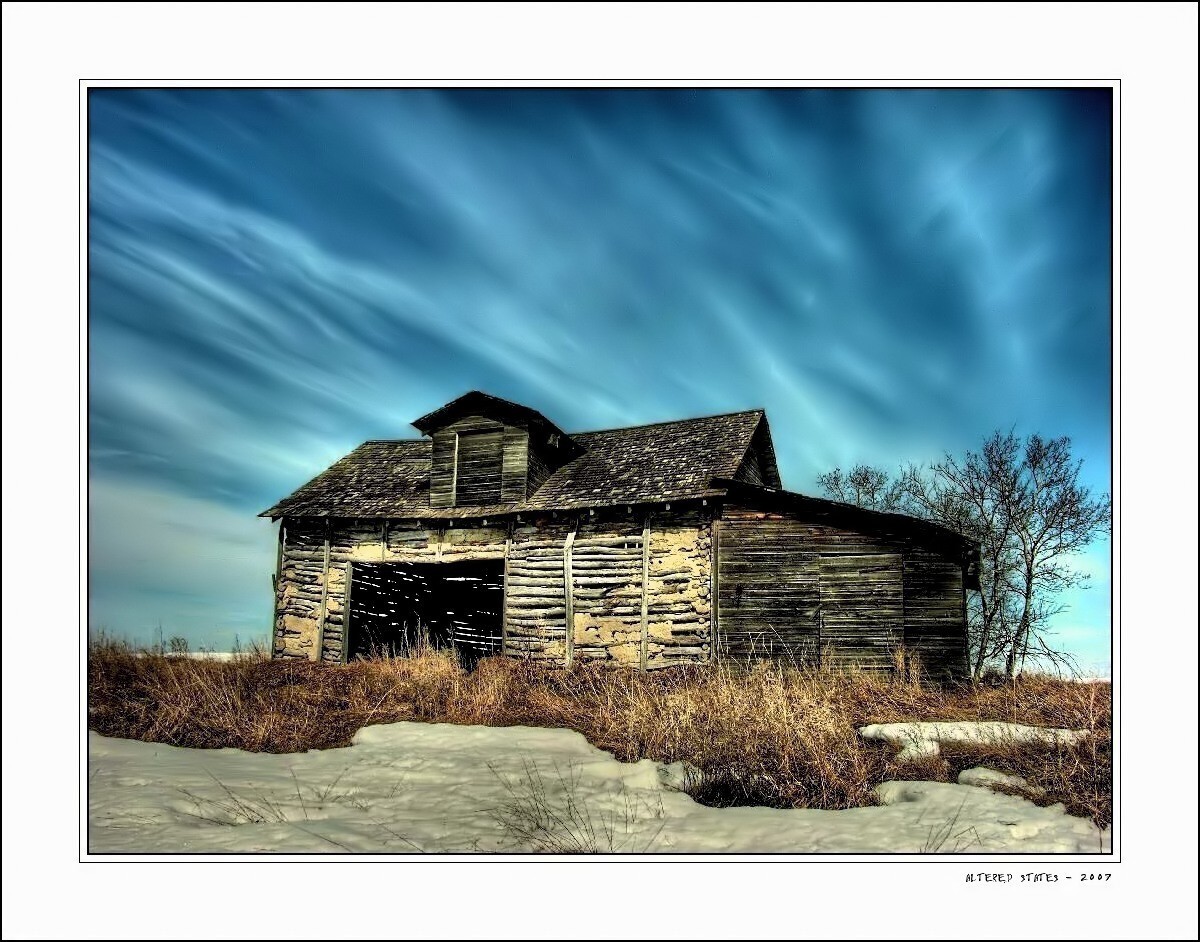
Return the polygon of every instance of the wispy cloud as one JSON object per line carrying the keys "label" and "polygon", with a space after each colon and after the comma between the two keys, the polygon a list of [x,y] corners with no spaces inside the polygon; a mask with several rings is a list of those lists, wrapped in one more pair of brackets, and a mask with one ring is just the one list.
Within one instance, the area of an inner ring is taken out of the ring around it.
{"label": "wispy cloud", "polygon": [[[1107,91],[271,91],[101,91],[90,96],[90,401],[92,473],[126,487],[201,500],[240,516],[267,506],[365,438],[404,436],[410,420],[471,387],[533,404],[571,430],[760,406],[770,413],[785,482],[806,491],[830,464],[860,461],[892,465],[975,444],[995,426],[1073,435],[1096,487],[1107,488],[1109,411],[1109,104]],[[206,609],[219,621],[229,597],[212,594]],[[113,591],[131,577],[105,570]]]}

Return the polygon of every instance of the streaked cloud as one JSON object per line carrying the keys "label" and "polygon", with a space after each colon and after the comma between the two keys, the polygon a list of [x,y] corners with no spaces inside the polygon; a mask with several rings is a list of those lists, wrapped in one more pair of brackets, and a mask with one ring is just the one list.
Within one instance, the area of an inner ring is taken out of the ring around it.
{"label": "streaked cloud", "polygon": [[[248,519],[365,438],[407,436],[410,420],[471,387],[532,404],[571,430],[765,406],[771,416],[785,483],[804,492],[833,463],[918,461],[975,444],[994,427],[1072,435],[1094,487],[1106,490],[1109,473],[1109,107],[1108,90],[747,91],[92,90],[90,101],[90,427],[93,507],[144,490],[153,503],[174,496],[225,524]],[[113,600],[104,615],[114,628],[139,618],[151,589],[138,571],[96,550],[92,585]],[[257,581],[241,596],[180,594],[180,605],[215,624],[262,603]],[[1094,649],[1107,656],[1108,613],[1087,600]],[[159,513],[145,519],[166,541],[175,533]],[[192,534],[178,538],[215,566]]]}

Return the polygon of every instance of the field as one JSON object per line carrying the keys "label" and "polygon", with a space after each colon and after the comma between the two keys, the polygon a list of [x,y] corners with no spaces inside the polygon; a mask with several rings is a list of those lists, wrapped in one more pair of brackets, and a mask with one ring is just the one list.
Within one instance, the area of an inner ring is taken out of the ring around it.
{"label": "field", "polygon": [[[89,727],[101,735],[201,750],[234,748],[248,752],[285,754],[349,746],[361,729],[385,724],[412,723],[575,730],[594,746],[626,764],[648,759],[684,770],[677,786],[702,806],[834,810],[871,808],[885,801],[880,783],[910,781],[954,783],[963,771],[981,766],[1021,778],[995,787],[1025,806],[1057,806],[1104,829],[1111,823],[1112,733],[1109,685],[1034,675],[1015,682],[942,689],[910,675],[893,677],[797,670],[777,665],[704,667],[645,674],[579,668],[564,670],[511,659],[488,659],[468,674],[446,653],[432,652],[408,659],[362,661],[346,665],[272,661],[255,652],[224,661],[149,654],[102,642],[89,651]],[[1047,745],[1002,740],[943,746],[939,755],[899,762],[891,745],[865,740],[857,731],[862,725],[906,721],[1000,721],[1089,732],[1080,742]],[[526,804],[546,785],[536,767],[520,784]]]}

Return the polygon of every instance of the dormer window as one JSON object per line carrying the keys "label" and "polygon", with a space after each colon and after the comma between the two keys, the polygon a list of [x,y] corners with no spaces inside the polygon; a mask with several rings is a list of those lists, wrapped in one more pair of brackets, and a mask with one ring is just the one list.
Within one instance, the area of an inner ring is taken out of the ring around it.
{"label": "dormer window", "polygon": [[455,506],[474,506],[500,503],[502,490],[503,454],[503,433],[499,431],[473,431],[458,433],[455,459],[454,502]]}
{"label": "dormer window", "polygon": [[475,391],[465,395],[413,422],[414,426],[432,439],[429,491],[429,508],[474,507],[517,503],[527,500],[553,471],[582,453],[582,449],[537,411]]}

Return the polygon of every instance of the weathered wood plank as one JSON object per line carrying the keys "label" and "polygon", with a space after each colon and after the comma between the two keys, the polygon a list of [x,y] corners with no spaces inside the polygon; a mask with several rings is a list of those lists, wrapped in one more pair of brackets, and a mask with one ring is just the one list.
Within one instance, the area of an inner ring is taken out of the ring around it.
{"label": "weathered wood plank", "polygon": [[327,612],[327,607],[329,576],[330,542],[330,525],[328,519],[325,523],[324,556],[322,583],[322,590],[319,619],[315,642],[314,659],[320,662],[323,658],[324,635]]}
{"label": "weathered wood plank", "polygon": [[575,632],[574,619],[572,557],[572,548],[577,535],[578,523],[567,535],[564,546],[563,555],[564,609],[566,641],[566,648],[565,661],[568,668],[572,665]]}
{"label": "weathered wood plank", "polygon": [[650,544],[650,535],[651,515],[647,514],[641,536],[642,562],[640,586],[640,629],[639,666],[642,671],[647,670],[649,645],[648,626],[649,600]]}

